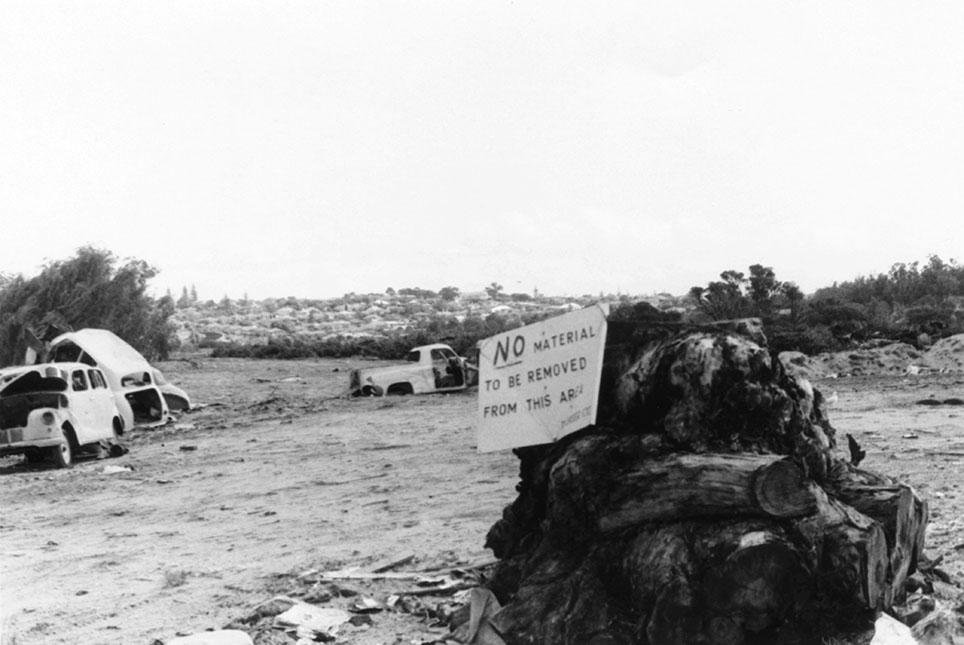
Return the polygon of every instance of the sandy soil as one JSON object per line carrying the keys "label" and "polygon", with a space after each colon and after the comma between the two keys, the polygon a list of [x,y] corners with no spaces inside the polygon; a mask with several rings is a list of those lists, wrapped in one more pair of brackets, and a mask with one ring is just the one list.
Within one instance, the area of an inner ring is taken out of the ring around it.
{"label": "sandy soil", "polygon": [[[28,468],[17,458],[0,459],[0,560],[3,643],[141,643],[226,625],[275,593],[291,588],[293,575],[309,569],[329,570],[414,553],[406,571],[456,566],[492,558],[481,546],[487,529],[513,498],[518,464],[509,451],[480,456],[474,449],[475,394],[352,400],[336,398],[346,390],[349,363],[343,361],[263,362],[202,359],[161,364],[167,376],[207,406],[162,429],[135,431],[129,438],[130,453],[120,458],[79,463],[73,469]],[[825,393],[838,392],[830,417],[841,436],[848,431],[869,451],[865,467],[902,477],[923,492],[933,508],[926,555],[944,558],[944,570],[964,578],[964,517],[960,516],[964,477],[964,406],[916,404],[917,400],[964,397],[964,376],[946,374],[917,377],[848,378],[816,382]],[[372,625],[344,630],[340,643],[410,643],[440,637],[440,631],[418,615],[383,612],[372,616]],[[388,591],[383,583],[352,583],[355,591],[378,598]],[[353,599],[336,596],[328,605],[345,608]],[[105,475],[108,466],[129,466],[132,471]]]}

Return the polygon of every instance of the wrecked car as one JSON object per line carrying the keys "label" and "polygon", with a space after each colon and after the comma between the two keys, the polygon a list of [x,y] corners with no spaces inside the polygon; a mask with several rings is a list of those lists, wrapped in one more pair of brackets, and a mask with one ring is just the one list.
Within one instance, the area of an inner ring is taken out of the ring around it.
{"label": "wrecked car", "polygon": [[62,334],[52,340],[48,355],[51,362],[77,362],[99,368],[103,371],[126,430],[135,426],[150,426],[164,424],[171,418],[171,411],[185,411],[190,409],[191,403],[187,394],[181,389],[169,383],[160,371],[149,364],[145,358],[126,342],[108,330],[98,329],[83,329]]}
{"label": "wrecked car", "polygon": [[355,369],[350,372],[350,391],[353,396],[374,396],[397,395],[460,391],[468,387],[471,377],[472,366],[468,365],[465,359],[457,355],[447,344],[434,344],[412,348],[406,356],[404,364],[391,366]]}
{"label": "wrecked car", "polygon": [[109,444],[115,444],[124,430],[122,418],[104,374],[100,369],[81,363],[49,363],[5,370],[0,375],[0,455],[24,454],[28,462],[37,462],[48,458],[60,467],[70,467],[77,452],[106,450]]}

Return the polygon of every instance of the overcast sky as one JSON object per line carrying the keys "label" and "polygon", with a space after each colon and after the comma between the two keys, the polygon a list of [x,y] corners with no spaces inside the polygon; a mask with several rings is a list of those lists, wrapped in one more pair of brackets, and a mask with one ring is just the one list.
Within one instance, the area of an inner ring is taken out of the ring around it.
{"label": "overcast sky", "polygon": [[647,2],[613,3],[272,1],[0,2],[0,8],[0,270],[34,275],[45,261],[66,258],[85,243],[148,261],[159,269],[155,292],[195,284],[201,298],[286,296],[321,297],[405,287],[479,289],[495,280],[508,290],[552,294],[684,292],[728,269],[763,263],[809,292],[833,281],[884,271],[895,261],[923,260],[931,253],[961,260],[964,240],[964,2]]}

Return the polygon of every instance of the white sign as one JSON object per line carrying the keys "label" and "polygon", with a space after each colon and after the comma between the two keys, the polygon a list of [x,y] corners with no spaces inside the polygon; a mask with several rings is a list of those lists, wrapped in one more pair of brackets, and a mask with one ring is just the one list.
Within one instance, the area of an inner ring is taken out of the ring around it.
{"label": "white sign", "polygon": [[550,442],[595,423],[605,341],[607,308],[597,305],[506,332],[481,341],[479,363],[478,451],[484,452]]}

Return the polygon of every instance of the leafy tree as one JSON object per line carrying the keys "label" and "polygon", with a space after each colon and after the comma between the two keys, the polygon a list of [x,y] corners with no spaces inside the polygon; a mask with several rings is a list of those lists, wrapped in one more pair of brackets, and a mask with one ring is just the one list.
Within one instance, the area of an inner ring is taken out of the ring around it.
{"label": "leafy tree", "polygon": [[190,307],[192,303],[192,301],[188,293],[187,287],[185,285],[182,289],[182,293],[180,297],[176,302],[176,306],[178,309],[182,309]]}
{"label": "leafy tree", "polygon": [[443,301],[453,301],[458,298],[460,294],[460,290],[456,287],[452,286],[444,286],[439,291],[439,295]]}
{"label": "leafy tree", "polygon": [[167,321],[173,310],[173,301],[165,296],[159,303],[146,294],[148,280],[156,275],[155,269],[142,260],[130,259],[119,265],[113,253],[88,246],[78,249],[76,257],[47,264],[38,276],[28,279],[18,274],[0,288],[0,364],[7,365],[21,360],[30,334],[43,335],[42,327],[52,323],[59,327],[74,328],[93,327],[109,329],[150,358],[166,358],[172,330]]}
{"label": "leafy tree", "polygon": [[769,318],[773,313],[777,297],[783,295],[782,284],[778,281],[772,268],[757,264],[749,266],[750,276],[736,270],[728,270],[721,272],[719,281],[712,281],[705,287],[694,286],[690,289],[689,296],[696,301],[698,308],[712,318],[718,320],[754,316]]}
{"label": "leafy tree", "polygon": [[494,281],[484,289],[489,296],[493,299],[499,299],[500,295],[503,290],[503,286]]}
{"label": "leafy tree", "polygon": [[781,287],[781,291],[789,306],[790,310],[790,317],[792,322],[796,323],[799,319],[804,296],[799,287],[794,282],[784,282]]}
{"label": "leafy tree", "polygon": [[774,296],[779,293],[781,284],[777,281],[772,267],[765,267],[759,264],[749,266],[750,274],[749,281],[749,295],[757,314],[761,316],[768,316],[772,313]]}

